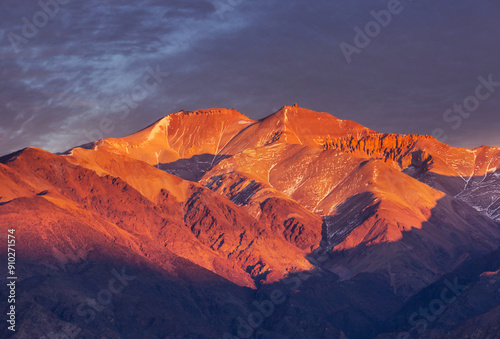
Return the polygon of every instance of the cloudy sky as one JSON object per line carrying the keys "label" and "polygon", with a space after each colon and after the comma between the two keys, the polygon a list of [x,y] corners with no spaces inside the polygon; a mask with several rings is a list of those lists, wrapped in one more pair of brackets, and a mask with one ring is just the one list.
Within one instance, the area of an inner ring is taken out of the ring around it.
{"label": "cloudy sky", "polygon": [[[463,147],[500,144],[500,2],[492,0],[468,1],[400,0],[378,1],[318,0],[314,1],[230,0],[146,0],[140,1],[106,0],[40,0],[1,0],[0,5],[0,155],[32,145],[56,152],[99,138],[124,136],[138,130],[165,115],[182,109],[189,110],[213,107],[235,108],[254,120],[269,115],[284,105],[297,102],[300,106],[330,113],[342,119],[351,119],[380,132],[435,134],[451,145]],[[468,109],[452,111],[454,104],[465,104]],[[376,23],[372,11],[377,12],[383,25]]]}

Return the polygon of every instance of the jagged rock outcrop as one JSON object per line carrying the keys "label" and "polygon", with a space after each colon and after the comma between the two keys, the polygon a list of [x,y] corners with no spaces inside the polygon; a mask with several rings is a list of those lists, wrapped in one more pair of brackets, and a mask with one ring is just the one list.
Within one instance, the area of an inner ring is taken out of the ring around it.
{"label": "jagged rock outcrop", "polygon": [[328,138],[323,141],[322,144],[324,150],[332,149],[350,153],[362,153],[371,158],[381,159],[387,162],[392,161],[398,164],[402,170],[417,161],[417,158],[414,158],[415,149],[418,141],[423,140],[435,140],[435,138],[430,136],[414,135],[400,135],[387,133],[383,134],[376,133],[370,135],[359,137],[351,135],[346,137],[332,139]]}

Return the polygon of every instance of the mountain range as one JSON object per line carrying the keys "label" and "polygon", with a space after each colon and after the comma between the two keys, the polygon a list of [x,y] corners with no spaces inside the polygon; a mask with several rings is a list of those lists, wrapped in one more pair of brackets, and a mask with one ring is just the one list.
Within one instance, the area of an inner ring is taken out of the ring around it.
{"label": "mountain range", "polygon": [[[456,148],[440,142],[431,136],[379,133],[357,123],[299,107],[296,103],[255,122],[234,109],[210,109],[172,113],[134,134],[119,138],[105,138],[56,155],[38,148],[27,148],[0,158],[0,229],[7,239],[8,229],[16,229],[17,301],[17,332],[11,333],[5,320],[0,327],[11,338],[456,338],[500,338],[500,147]],[[4,288],[0,302],[5,315],[9,307]],[[2,240],[1,251],[6,254],[7,242]]]}

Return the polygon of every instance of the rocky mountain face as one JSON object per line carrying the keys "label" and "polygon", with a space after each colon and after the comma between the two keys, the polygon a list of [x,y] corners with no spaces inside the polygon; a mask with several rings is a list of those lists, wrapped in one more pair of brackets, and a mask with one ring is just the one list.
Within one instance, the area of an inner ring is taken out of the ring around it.
{"label": "rocky mountain face", "polygon": [[[450,147],[429,136],[384,134],[327,114],[289,105],[257,122],[234,110],[217,109],[172,113],[139,132],[123,138],[98,140],[88,147],[74,148],[59,156],[33,147],[0,158],[0,226],[3,234],[15,227],[19,294],[17,332],[9,332],[5,321],[0,327],[9,337],[28,338],[362,338],[452,338],[459,337],[492,338],[499,335],[500,277],[500,148],[483,146],[473,150]],[[6,297],[0,303],[7,310]]]}

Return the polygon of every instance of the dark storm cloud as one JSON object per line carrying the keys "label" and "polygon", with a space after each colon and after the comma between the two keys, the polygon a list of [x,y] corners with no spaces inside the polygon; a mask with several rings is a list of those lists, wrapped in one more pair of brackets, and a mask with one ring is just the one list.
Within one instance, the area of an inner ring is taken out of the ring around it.
{"label": "dark storm cloud", "polygon": [[[78,2],[74,0],[60,6],[58,12],[25,43],[19,44],[17,54],[11,44],[12,33],[22,36],[23,16],[30,20],[41,8],[36,1],[8,1],[1,3],[0,52],[0,154],[30,145],[60,151],[99,135],[110,137],[132,133],[164,115],[178,110],[214,107],[233,107],[253,118],[260,118],[275,111],[283,105],[298,102],[301,106],[331,113],[341,118],[355,120],[371,128],[385,132],[429,134],[441,127],[452,145],[474,147],[484,143],[500,145],[499,126],[500,88],[455,130],[442,118],[445,111],[474,93],[479,77],[491,75],[500,82],[500,50],[498,46],[500,3],[491,1],[458,3],[451,1],[401,1],[402,11],[358,54],[352,54],[352,62],[348,64],[338,45],[343,42],[353,44],[355,26],[362,28],[373,19],[369,11],[386,9],[388,1],[241,1],[218,1],[219,13],[210,1],[92,1]],[[116,108],[124,96],[133,97],[151,68],[170,73],[133,103],[128,114]],[[112,131],[99,131],[99,124],[104,117],[112,122]]]}

